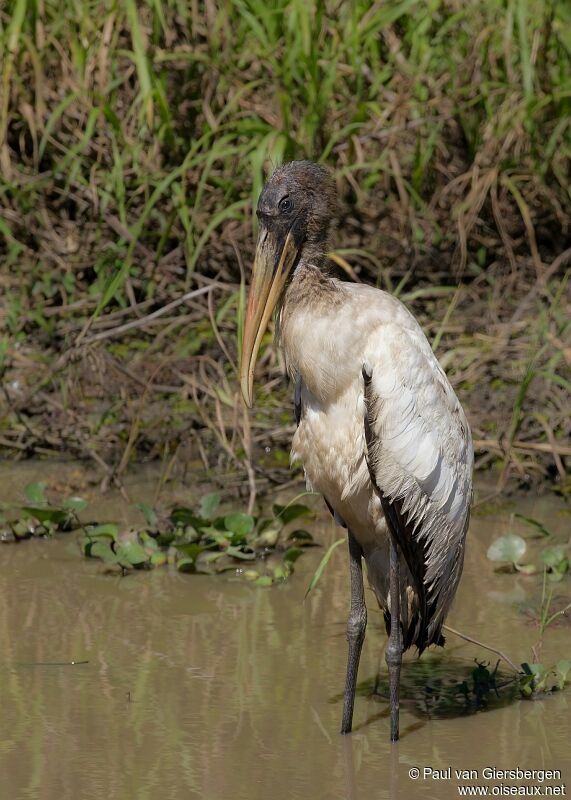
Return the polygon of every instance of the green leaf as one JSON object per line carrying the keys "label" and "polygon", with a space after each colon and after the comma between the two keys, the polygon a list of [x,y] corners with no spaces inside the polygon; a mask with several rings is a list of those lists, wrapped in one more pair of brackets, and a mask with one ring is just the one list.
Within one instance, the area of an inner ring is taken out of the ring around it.
{"label": "green leaf", "polygon": [[285,563],[292,564],[303,554],[303,550],[298,547],[289,547],[284,554],[283,559]]}
{"label": "green leaf", "polygon": [[533,677],[532,685],[535,692],[544,691],[548,691],[547,682],[550,672],[542,663],[533,663],[528,665],[529,669]]}
{"label": "green leaf", "polygon": [[69,519],[69,514],[61,509],[48,507],[24,506],[22,510],[36,518],[40,523],[52,523],[57,526],[64,525]]}
{"label": "green leaf", "polygon": [[510,533],[496,539],[491,545],[487,552],[487,557],[493,561],[499,561],[517,563],[525,553],[526,549],[526,542],[522,537],[516,534]]}
{"label": "green leaf", "polygon": [[98,541],[91,544],[88,555],[93,558],[98,558],[109,564],[119,564],[120,560],[116,553],[111,548],[109,541]]}
{"label": "green leaf", "polygon": [[288,578],[292,571],[292,567],[287,564],[282,565],[278,565],[274,568],[273,573],[273,577],[275,581],[279,581],[284,582]]}
{"label": "green leaf", "polygon": [[212,492],[202,497],[200,501],[200,514],[203,519],[210,520],[217,510],[220,502],[220,492]]}
{"label": "green leaf", "polygon": [[151,558],[145,550],[138,542],[130,541],[117,543],[115,551],[121,563],[126,563],[133,566],[140,566],[146,563]]}
{"label": "green leaf", "polygon": [[195,561],[190,558],[184,558],[177,560],[177,570],[184,573],[192,573],[196,572],[196,568]]}
{"label": "green leaf", "polygon": [[518,564],[514,564],[517,571],[525,575],[532,575],[538,573],[537,567],[533,564],[526,564],[522,565]]}
{"label": "green leaf", "polygon": [[161,566],[167,563],[167,554],[161,551],[157,551],[151,554],[150,563],[154,566]]}
{"label": "green leaf", "polygon": [[294,504],[283,506],[276,504],[273,507],[273,512],[274,516],[282,521],[284,525],[294,520],[304,516],[311,516],[312,514],[311,509],[302,504]]}
{"label": "green leaf", "polygon": [[91,538],[107,538],[116,541],[118,534],[118,527],[114,524],[108,523],[94,526],[87,529],[88,536]]}
{"label": "green leaf", "polygon": [[190,525],[196,529],[199,529],[209,523],[204,519],[197,516],[193,511],[186,507],[174,507],[170,514],[170,519],[173,524],[177,526],[183,526]]}
{"label": "green leaf", "polygon": [[288,541],[294,540],[301,541],[313,542],[313,535],[306,530],[302,529],[297,529],[291,532],[287,538]]}
{"label": "green leaf", "polygon": [[228,546],[225,551],[226,555],[236,558],[240,560],[253,560],[257,557],[253,550],[244,550],[237,547],[232,546]]}
{"label": "green leaf", "polygon": [[140,531],[139,534],[139,539],[147,552],[151,554],[157,551],[159,547],[157,540],[146,531]]}
{"label": "green leaf", "polygon": [[273,548],[276,546],[280,533],[280,529],[276,528],[266,527],[256,539],[256,546],[262,548]]}
{"label": "green leaf", "polygon": [[14,536],[18,539],[23,539],[28,538],[33,535],[35,530],[35,526],[31,519],[23,518],[12,523],[12,529]]}
{"label": "green leaf", "polygon": [[146,503],[142,502],[135,505],[136,508],[143,513],[146,522],[149,527],[156,530],[158,523],[158,518],[156,513],[153,507]]}
{"label": "green leaf", "polygon": [[556,667],[556,671],[559,677],[559,688],[563,689],[567,681],[567,677],[571,671],[571,660],[564,659],[557,662]]}
{"label": "green leaf", "polygon": [[315,572],[305,593],[305,598],[313,590],[319,581],[335,549],[341,545],[341,544],[347,540],[343,537],[334,542],[328,549],[321,560]]}
{"label": "green leaf", "polygon": [[[227,551],[223,550],[221,551],[215,551],[205,552],[205,553],[201,560],[208,564],[212,563],[225,557]],[[230,567],[233,569],[235,567]]]}
{"label": "green leaf", "polygon": [[[239,537],[245,538],[254,528],[254,520],[251,515],[239,512],[229,514],[224,517],[224,523],[226,530],[235,534]],[[234,545],[238,543],[233,541]]]}
{"label": "green leaf", "polygon": [[146,51],[144,35],[139,16],[136,0],[125,0],[125,8],[131,34],[133,48],[134,62],[136,67],[140,96],[147,119],[148,126],[152,128],[153,110],[153,89],[152,75]]}
{"label": "green leaf", "polygon": [[263,575],[255,580],[255,585],[265,587],[271,586],[274,582],[272,577],[268,575]]}
{"label": "green leaf", "polygon": [[167,532],[159,534],[156,539],[157,543],[160,547],[168,547],[175,539],[175,533],[168,530]]}
{"label": "green leaf", "polygon": [[174,545],[176,549],[185,559],[189,559],[194,562],[195,562],[199,554],[205,550],[204,546],[197,543],[186,543],[182,544],[176,544]]}
{"label": "green leaf", "polygon": [[561,564],[567,562],[566,552],[567,548],[562,545],[544,548],[541,553],[541,558],[544,564],[549,567],[557,570]]}
{"label": "green leaf", "polygon": [[29,503],[33,505],[43,505],[47,503],[44,492],[46,484],[43,482],[35,482],[27,485],[24,489],[25,496]]}
{"label": "green leaf", "polygon": [[528,665],[529,669],[531,673],[534,677],[539,678],[546,674],[546,669],[544,665],[540,663],[532,663]]}
{"label": "green leaf", "polygon": [[553,534],[546,528],[544,524],[539,521],[529,517],[516,513],[515,516],[516,518],[520,519],[533,528],[543,537],[549,537]]}
{"label": "green leaf", "polygon": [[207,535],[208,539],[215,543],[219,548],[226,548],[231,544],[230,540],[226,534],[220,532],[213,528],[208,529],[204,529],[208,531]]}
{"label": "green leaf", "polygon": [[71,509],[75,511],[80,511],[84,510],[87,506],[88,502],[82,498],[78,497],[70,497],[65,500],[63,504],[63,508]]}

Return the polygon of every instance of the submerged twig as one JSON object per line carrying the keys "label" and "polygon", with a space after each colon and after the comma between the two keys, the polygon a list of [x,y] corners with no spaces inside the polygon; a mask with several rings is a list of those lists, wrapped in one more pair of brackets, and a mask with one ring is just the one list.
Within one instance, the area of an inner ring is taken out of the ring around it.
{"label": "submerged twig", "polygon": [[510,666],[516,673],[520,673],[521,671],[509,657],[499,649],[493,647],[462,633],[455,629],[447,625],[443,625],[443,629],[459,637],[466,641],[482,647],[496,654]]}

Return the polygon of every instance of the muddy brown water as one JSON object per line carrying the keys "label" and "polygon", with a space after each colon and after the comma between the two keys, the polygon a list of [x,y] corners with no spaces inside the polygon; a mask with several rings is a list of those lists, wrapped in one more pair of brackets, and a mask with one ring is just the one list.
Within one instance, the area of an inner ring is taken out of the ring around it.
{"label": "muddy brown water", "polygon": [[[361,690],[356,702],[353,735],[339,736],[346,649],[344,634],[348,603],[347,555],[338,547],[319,585],[304,603],[304,592],[324,550],[315,548],[297,562],[295,575],[284,585],[263,589],[238,579],[174,574],[162,569],[120,577],[104,574],[101,563],[80,558],[75,533],[0,547],[0,798],[12,800],[122,800],[271,798],[275,800],[350,798],[454,798],[462,786],[487,786],[489,796],[498,796],[504,786],[562,786],[571,793],[571,689],[535,702],[516,700],[504,692],[492,709],[469,716],[441,711],[424,690],[431,673],[449,681],[470,673],[476,657],[494,662],[496,657],[451,635],[439,658],[407,659],[403,668],[402,737],[397,746],[388,744],[388,703],[371,692],[385,640],[380,618],[368,591],[369,623],[359,675]],[[473,516],[464,575],[449,622],[452,626],[504,650],[517,662],[529,659],[539,631],[520,610],[538,603],[541,588],[538,577],[495,574],[485,552],[491,540],[507,530],[511,509],[539,519],[563,539],[570,519],[555,497],[519,498],[510,510]],[[0,464],[0,501],[19,500],[24,484],[37,479],[77,480],[79,469],[70,465]],[[93,487],[82,492],[91,499],[90,515],[128,522],[133,512],[113,491],[101,498]],[[571,628],[562,623],[547,630],[541,659],[548,664],[571,656]],[[157,476],[143,471],[128,482],[132,501],[150,500]],[[492,777],[492,771],[517,770],[559,770],[562,776],[547,780]],[[324,513],[311,527],[317,538],[327,544],[340,534]],[[455,770],[475,770],[470,780],[456,777]],[[555,592],[570,595],[569,576]],[[385,674],[381,660],[381,694]],[[173,492],[181,500],[183,488]]]}

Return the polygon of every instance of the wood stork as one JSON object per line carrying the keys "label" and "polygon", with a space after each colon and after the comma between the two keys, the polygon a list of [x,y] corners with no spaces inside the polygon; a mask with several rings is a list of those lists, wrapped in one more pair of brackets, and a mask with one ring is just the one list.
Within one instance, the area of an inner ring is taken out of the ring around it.
{"label": "wood stork", "polygon": [[463,410],[417,321],[398,299],[374,287],[342,282],[329,275],[326,267],[330,227],[338,204],[335,182],[327,169],[309,161],[295,161],[278,168],[265,184],[256,209],[260,225],[245,322],[240,371],[242,392],[247,405],[252,407],[254,368],[261,340],[274,309],[278,309],[276,328],[289,373],[295,381],[295,412],[298,426],[293,441],[291,458],[302,461],[308,485],[322,494],[337,522],[348,529],[351,600],[347,631],[349,649],[341,733],[351,732],[357,673],[367,620],[362,574],[362,556],[366,562],[369,582],[384,613],[389,638],[386,654],[389,676],[392,742],[399,738],[399,679],[403,651],[415,645],[420,653],[430,644],[444,644],[441,630],[461,576],[472,493],[473,450],[470,430]]}

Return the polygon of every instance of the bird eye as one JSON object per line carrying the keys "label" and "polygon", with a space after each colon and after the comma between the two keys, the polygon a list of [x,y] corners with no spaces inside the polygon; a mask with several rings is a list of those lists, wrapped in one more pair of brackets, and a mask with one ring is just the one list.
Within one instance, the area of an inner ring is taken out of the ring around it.
{"label": "bird eye", "polygon": [[290,197],[286,196],[279,201],[278,207],[281,213],[285,213],[291,210],[293,206],[293,202],[288,198]]}

